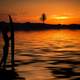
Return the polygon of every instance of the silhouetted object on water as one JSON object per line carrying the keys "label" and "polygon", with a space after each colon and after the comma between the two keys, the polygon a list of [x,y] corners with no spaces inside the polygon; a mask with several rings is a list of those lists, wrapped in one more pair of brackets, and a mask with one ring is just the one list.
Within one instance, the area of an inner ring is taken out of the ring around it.
{"label": "silhouetted object on water", "polygon": [[3,52],[2,58],[0,64],[1,67],[3,64],[3,69],[4,67],[5,69],[6,65],[8,54],[9,43],[8,30],[9,30],[7,26],[5,26],[4,28],[3,26],[2,33],[4,43]]}
{"label": "silhouetted object on water", "polygon": [[47,14],[43,13],[40,18],[40,19],[43,23],[43,25],[46,19],[46,15]]}
{"label": "silhouetted object on water", "polygon": [[14,70],[14,28],[12,19],[10,15],[9,16],[10,23],[10,27],[11,39],[11,61],[12,67]]}

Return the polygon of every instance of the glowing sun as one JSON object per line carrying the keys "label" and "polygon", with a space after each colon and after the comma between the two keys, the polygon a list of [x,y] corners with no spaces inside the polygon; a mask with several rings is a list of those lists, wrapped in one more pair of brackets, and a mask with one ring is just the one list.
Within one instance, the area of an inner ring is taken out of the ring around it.
{"label": "glowing sun", "polygon": [[70,18],[67,16],[55,16],[52,18],[59,20],[65,20]]}
{"label": "glowing sun", "polygon": [[53,15],[49,18],[52,19],[61,20],[65,20],[71,18],[68,16],[59,16],[55,15],[57,16]]}
{"label": "glowing sun", "polygon": [[68,21],[72,18],[70,16],[62,15],[53,15],[51,16],[50,17],[50,18],[54,23],[59,24],[64,24],[68,23]]}

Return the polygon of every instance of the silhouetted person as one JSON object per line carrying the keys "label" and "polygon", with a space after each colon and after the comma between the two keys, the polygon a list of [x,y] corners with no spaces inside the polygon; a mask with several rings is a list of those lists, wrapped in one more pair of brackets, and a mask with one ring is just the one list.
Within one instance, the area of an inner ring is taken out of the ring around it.
{"label": "silhouetted person", "polygon": [[[6,66],[6,63],[8,55],[9,41],[10,39],[11,41],[11,45],[10,43],[11,47],[11,66],[13,70],[14,68],[14,29],[12,20],[11,16],[9,16],[9,20],[10,22],[8,28],[7,26],[2,29],[3,41],[4,41],[3,54],[0,64],[1,67],[3,63],[3,65],[4,70]],[[10,38],[8,35],[8,31],[10,31]]]}
{"label": "silhouetted person", "polygon": [[11,62],[12,66],[11,64],[13,70],[14,68],[14,28],[12,19],[10,15],[9,14],[9,19],[10,23],[9,28],[10,26],[10,30],[11,38],[10,36],[11,42]]}
{"label": "silhouetted person", "polygon": [[2,30],[3,41],[4,41],[3,51],[2,60],[1,58],[0,66],[4,65],[3,66],[4,70],[5,69],[7,60],[8,54],[9,42],[8,31],[8,27],[6,25]]}

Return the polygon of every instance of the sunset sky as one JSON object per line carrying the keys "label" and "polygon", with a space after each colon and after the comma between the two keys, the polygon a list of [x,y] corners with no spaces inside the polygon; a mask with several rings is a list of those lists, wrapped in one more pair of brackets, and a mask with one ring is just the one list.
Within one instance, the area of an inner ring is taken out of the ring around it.
{"label": "sunset sky", "polygon": [[57,24],[80,24],[80,0],[0,0],[0,21],[8,21],[8,14],[12,15],[14,21],[17,22],[41,22],[40,19],[41,14],[44,13],[46,14],[47,18],[46,23]]}

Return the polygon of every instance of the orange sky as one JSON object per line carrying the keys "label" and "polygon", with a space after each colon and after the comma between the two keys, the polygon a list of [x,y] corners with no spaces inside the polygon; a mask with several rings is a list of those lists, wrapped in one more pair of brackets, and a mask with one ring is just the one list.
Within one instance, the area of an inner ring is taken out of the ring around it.
{"label": "orange sky", "polygon": [[44,13],[46,14],[47,18],[46,23],[57,24],[80,24],[80,0],[1,0],[0,3],[0,21],[8,21],[8,16],[7,16],[8,14],[12,15],[14,21],[17,22],[41,22],[40,19],[41,14]]}

